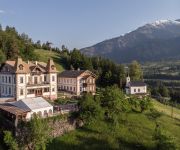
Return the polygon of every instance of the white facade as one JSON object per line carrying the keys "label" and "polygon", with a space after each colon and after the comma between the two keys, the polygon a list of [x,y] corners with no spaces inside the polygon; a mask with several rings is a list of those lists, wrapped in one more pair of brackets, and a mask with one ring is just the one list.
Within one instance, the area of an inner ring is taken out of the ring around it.
{"label": "white facade", "polygon": [[66,91],[76,95],[78,96],[82,94],[80,93],[87,92],[92,92],[90,93],[95,94],[96,91],[95,76],[93,73],[87,70],[68,70],[70,71],[65,71],[61,73],[58,77],[58,90],[62,91]]}
{"label": "white facade", "polygon": [[138,87],[132,86],[134,87],[130,86],[129,88],[126,88],[126,94],[143,94],[147,93],[147,86],[136,86]]}
{"label": "white facade", "polygon": [[77,90],[77,79],[75,78],[69,78],[61,77],[63,78],[58,78],[58,84],[59,90],[66,90],[70,92],[75,93]]}
{"label": "white facade", "polygon": [[[21,60],[18,59],[15,63],[15,61],[7,61],[0,71],[0,97],[12,97],[16,99],[17,100],[26,98],[30,98],[39,96],[46,97],[52,99],[56,99],[57,97],[57,73],[55,67],[54,69],[54,64],[52,60],[46,64],[47,63],[39,62],[34,62],[36,63],[30,62],[26,63]],[[21,67],[22,64],[23,68],[19,69],[19,65]],[[49,68],[47,67],[51,68],[53,65],[53,69],[47,69]]]}
{"label": "white facade", "polygon": [[126,89],[126,94],[146,94],[147,92],[147,85],[143,82],[139,81],[133,82],[130,81],[130,77],[128,76],[126,79],[126,87],[125,91]]}
{"label": "white facade", "polygon": [[55,74],[43,74],[39,75],[21,74],[17,74],[16,77],[16,90],[16,95],[17,99],[21,99],[34,97],[41,96],[46,97],[50,97],[52,95],[57,96],[57,74],[53,73]]}
{"label": "white facade", "polygon": [[36,97],[38,98],[28,98],[24,99],[11,103],[11,105],[13,105],[17,107],[26,111],[27,111],[26,118],[26,120],[30,120],[35,114],[40,117],[44,118],[50,116],[54,115],[53,114],[53,106],[50,104],[45,100],[41,97]]}

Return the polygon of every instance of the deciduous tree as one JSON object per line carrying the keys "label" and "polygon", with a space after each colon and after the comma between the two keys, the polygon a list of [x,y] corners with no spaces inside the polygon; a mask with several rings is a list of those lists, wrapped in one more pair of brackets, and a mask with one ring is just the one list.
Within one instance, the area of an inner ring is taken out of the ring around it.
{"label": "deciduous tree", "polygon": [[129,73],[132,81],[133,79],[133,81],[142,80],[143,78],[143,72],[142,72],[140,64],[136,61],[133,61],[129,66]]}

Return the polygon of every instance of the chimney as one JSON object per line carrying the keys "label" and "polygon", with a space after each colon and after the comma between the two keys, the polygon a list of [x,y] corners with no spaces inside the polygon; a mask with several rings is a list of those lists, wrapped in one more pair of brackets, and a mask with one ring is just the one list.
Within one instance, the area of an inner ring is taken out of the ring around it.
{"label": "chimney", "polygon": [[37,63],[39,62],[35,61],[35,65],[39,64]]}
{"label": "chimney", "polygon": [[30,63],[29,59],[27,63],[30,64]]}

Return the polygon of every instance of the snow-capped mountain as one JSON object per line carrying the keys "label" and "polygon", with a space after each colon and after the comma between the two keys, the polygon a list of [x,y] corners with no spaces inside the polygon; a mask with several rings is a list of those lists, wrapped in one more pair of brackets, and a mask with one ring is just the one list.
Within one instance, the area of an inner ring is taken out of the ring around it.
{"label": "snow-capped mountain", "polygon": [[150,24],[156,27],[161,27],[169,25],[174,25],[175,24],[180,25],[180,22],[177,20],[174,21],[170,20],[158,20],[153,23]]}
{"label": "snow-capped mountain", "polygon": [[107,57],[117,62],[129,62],[133,60],[146,61],[156,61],[164,59],[180,59],[180,20],[174,20],[176,21],[168,20],[159,20],[152,23],[145,24],[145,25],[133,31],[122,36],[117,37],[109,40],[104,41],[93,46],[85,48],[81,50],[84,54],[92,56],[94,55],[98,55],[102,56]]}

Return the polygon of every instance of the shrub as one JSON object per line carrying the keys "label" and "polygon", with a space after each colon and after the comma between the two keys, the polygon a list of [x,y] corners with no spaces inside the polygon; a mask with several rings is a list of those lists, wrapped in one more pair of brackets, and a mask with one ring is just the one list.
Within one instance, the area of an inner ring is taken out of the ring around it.
{"label": "shrub", "polygon": [[156,125],[155,131],[153,137],[154,142],[155,140],[155,149],[160,150],[176,150],[176,146],[174,142],[172,137],[168,135],[164,132],[162,130],[159,125]]}
{"label": "shrub", "polygon": [[12,135],[13,134],[9,131],[4,131],[4,143],[8,146],[10,150],[18,150],[18,145],[16,141]]}
{"label": "shrub", "polygon": [[153,109],[152,108],[148,114],[147,113],[148,118],[154,120],[158,120],[156,119],[162,116],[162,113],[157,111],[158,110]]}
{"label": "shrub", "polygon": [[101,100],[101,104],[105,111],[105,115],[106,119],[107,119],[115,123],[117,123],[117,118],[118,118],[117,116],[121,115],[121,112],[128,112],[130,110],[130,106],[128,101],[125,97],[122,91],[116,86],[110,86],[112,87],[107,87],[103,93],[102,94]]}
{"label": "shrub", "polygon": [[85,123],[90,123],[90,121],[92,121],[94,119],[102,119],[103,115],[103,111],[99,103],[95,101],[94,96],[93,96],[90,94],[85,94],[81,99],[79,105],[80,111],[79,109],[80,119],[83,119],[81,120],[85,121]]}

